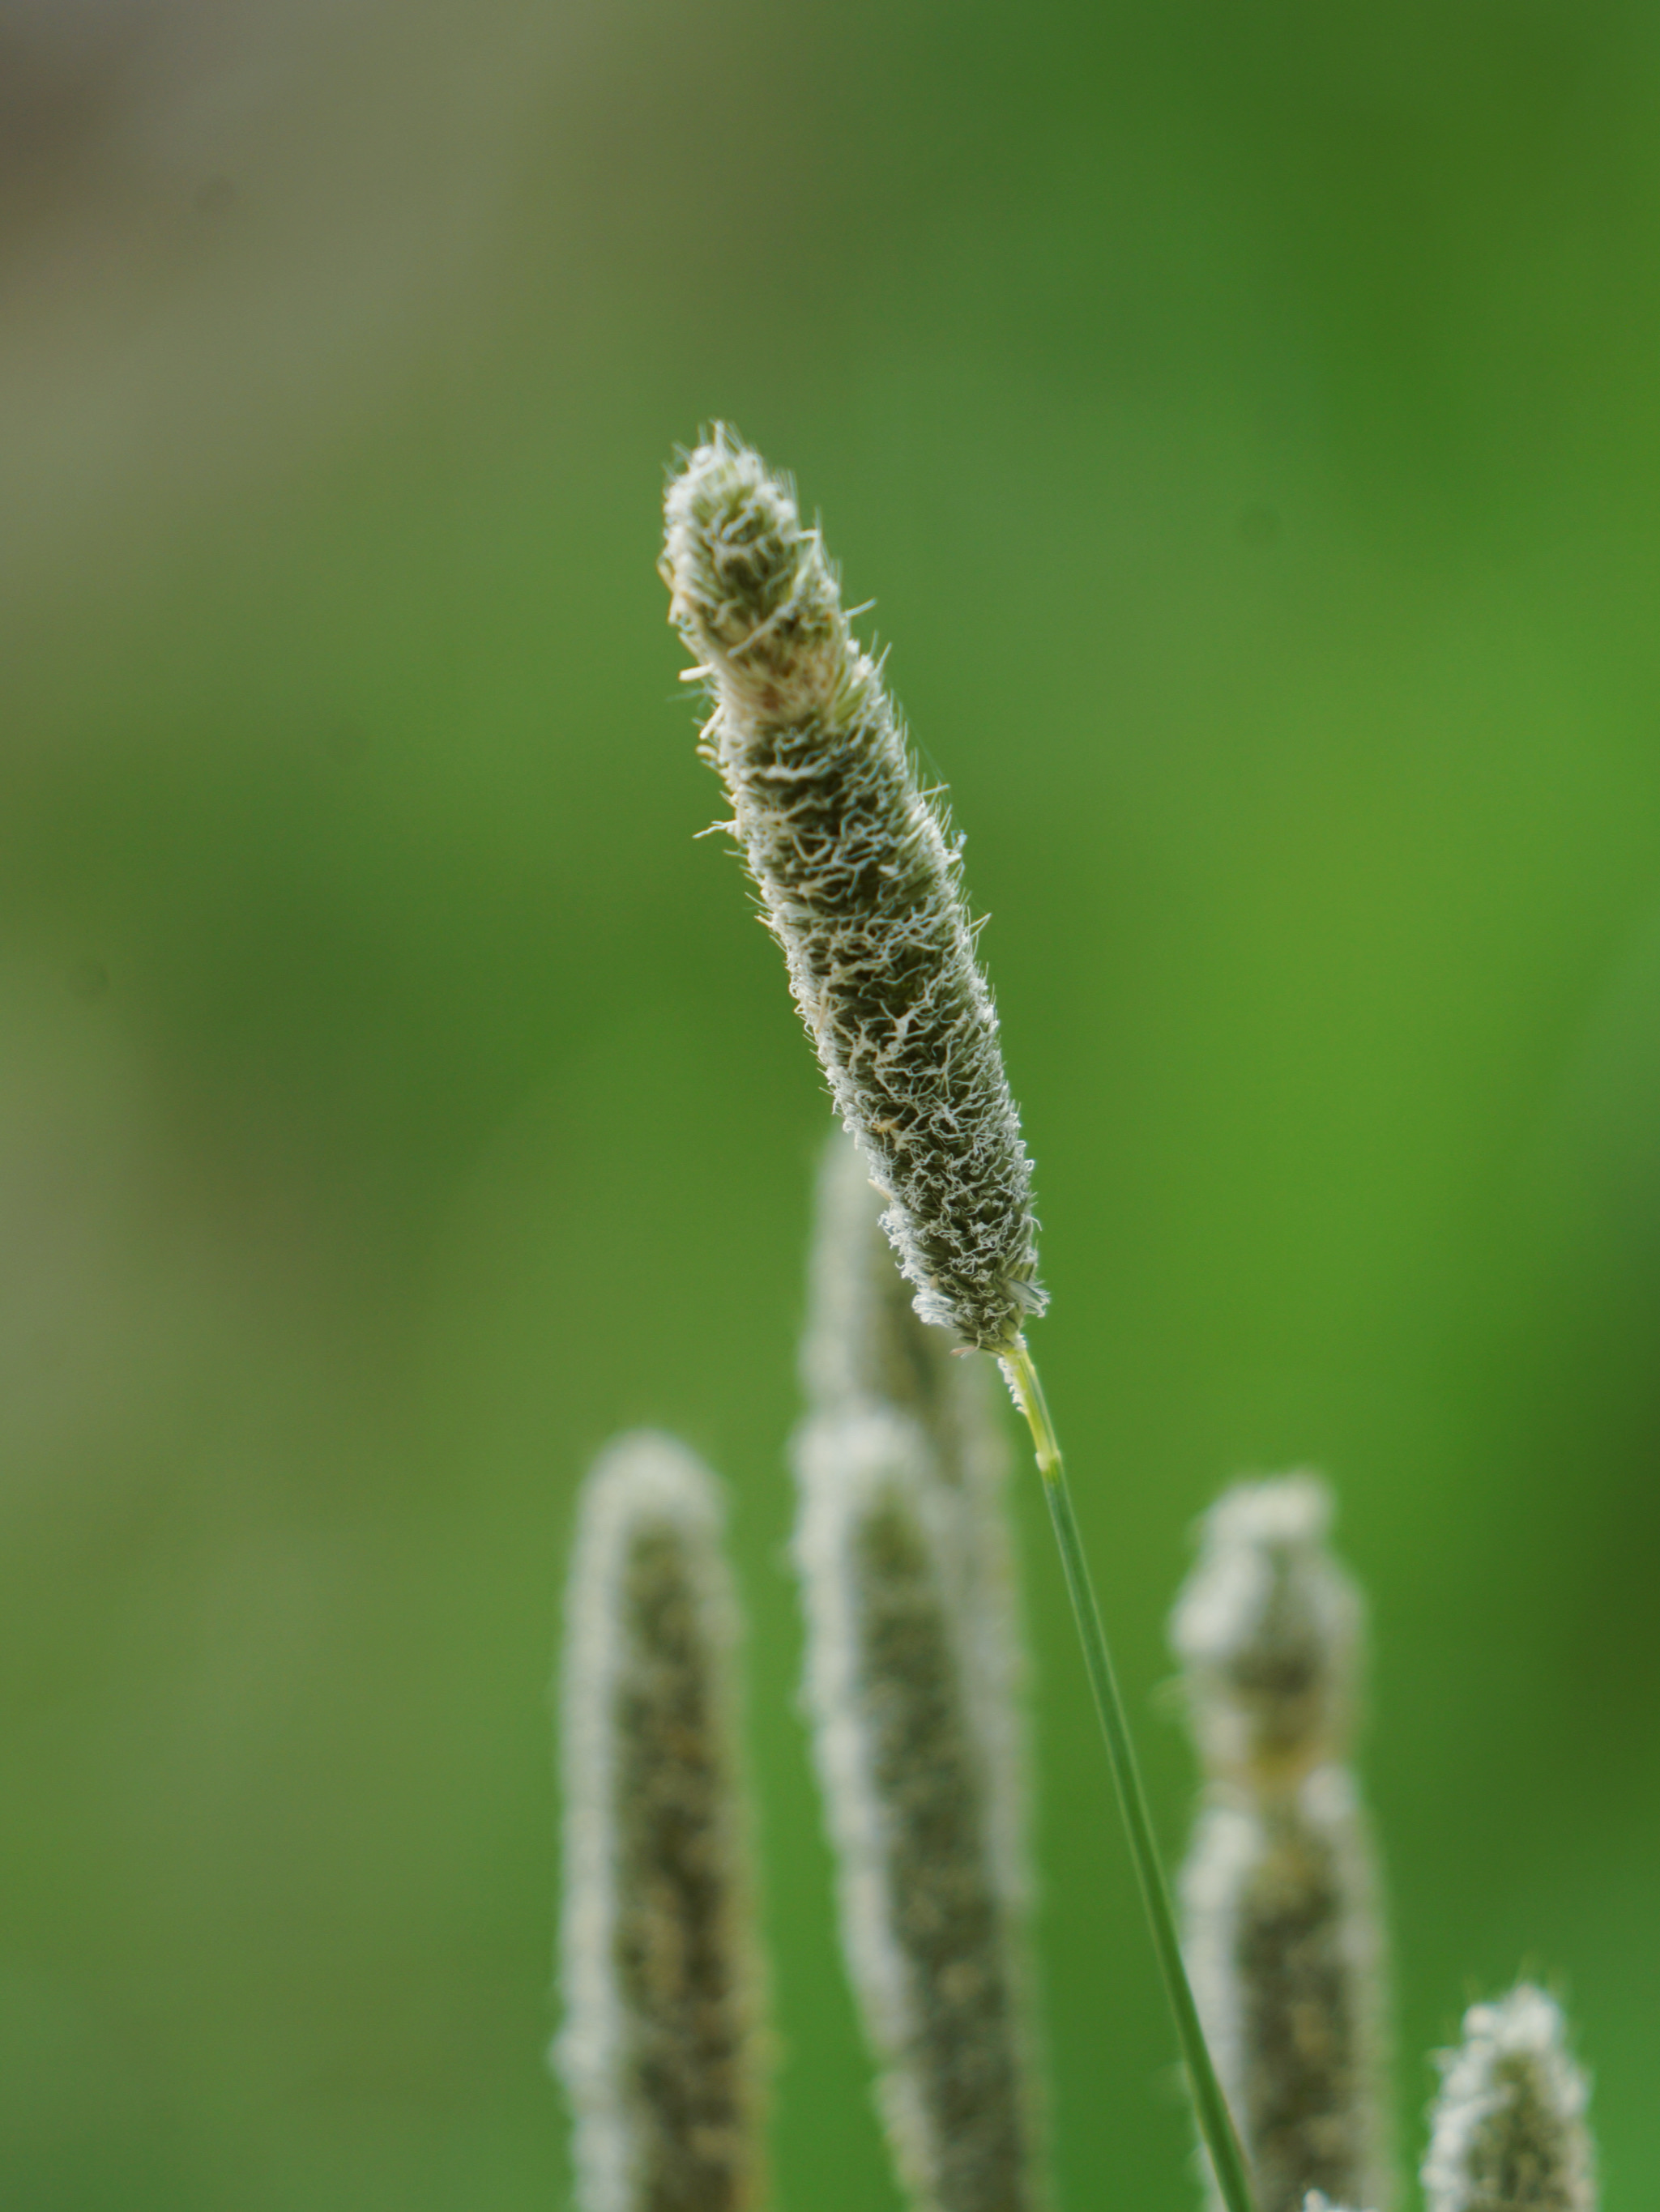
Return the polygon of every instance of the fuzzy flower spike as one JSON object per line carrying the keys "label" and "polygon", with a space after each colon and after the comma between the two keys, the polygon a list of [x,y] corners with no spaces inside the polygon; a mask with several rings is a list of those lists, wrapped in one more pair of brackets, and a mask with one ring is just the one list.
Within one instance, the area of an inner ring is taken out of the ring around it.
{"label": "fuzzy flower spike", "polygon": [[1207,1790],[1181,1885],[1188,1962],[1201,2014],[1253,2166],[1262,2212],[1307,2212],[1310,2201],[1387,2212],[1389,2198],[1384,2022],[1386,1953],[1367,1823],[1346,1756],[1352,1728],[1361,1611],[1357,1590],[1326,1547],[1331,1499],[1317,1478],[1304,1474],[1235,1486],[1206,1516],[1201,1556],[1174,1611],[1171,1638],[1183,1662]]}
{"label": "fuzzy flower spike", "polygon": [[966,1345],[1001,1355],[1017,1344],[1025,1318],[1041,1310],[1030,1168],[998,1044],[996,1018],[961,890],[959,848],[919,785],[903,726],[875,661],[855,642],[817,530],[804,527],[789,483],[720,425],[669,484],[662,573],[672,593],[671,614],[715,704],[703,742],[733,799],[733,823],[787,964],[793,992],[841,1113],[890,1205],[883,1221],[923,1321],[952,1328]]}
{"label": "fuzzy flower spike", "polygon": [[715,1479],[672,1437],[644,1431],[616,1441],[584,1485],[569,1584],[562,1695],[566,1869],[560,1945],[566,2020],[553,2055],[574,2106],[575,2203],[581,2212],[753,2212],[766,2198],[762,2146],[766,2053],[762,1984],[747,1850],[747,1802],[739,1768],[733,1659],[739,1619],[721,1543],[722,1506]]}
{"label": "fuzzy flower spike", "polygon": [[1353,1726],[1361,1613],[1359,1592],[1326,1546],[1333,1511],[1329,1492],[1318,1477],[1301,1472],[1267,1481],[1237,1484],[1213,1507],[1202,1524],[1201,1556],[1180,1595],[1171,1624],[1172,1643],[1187,1671],[1194,1722],[1207,1772],[1258,1797],[1293,1790],[1313,1767],[1343,1758]]}
{"label": "fuzzy flower spike", "polygon": [[1596,2212],[1597,2198],[1591,2143],[1584,2117],[1589,2094],[1584,2076],[1569,2053],[1563,2015],[1555,2002],[1538,1988],[1523,1984],[1495,2003],[1474,2005],[1464,2015],[1461,2048],[1440,2056],[1444,2083],[1432,2113],[1432,2141],[1421,2176],[1429,2212]]}
{"label": "fuzzy flower spike", "polygon": [[946,1334],[919,1322],[878,1224],[878,1203],[854,1144],[835,1131],[821,1177],[804,1373],[812,1409],[794,1444],[800,1504],[794,1546],[807,1624],[806,1695],[837,1873],[843,1949],[867,2036],[881,2069],[879,2106],[912,2212],[1037,2212],[1046,2202],[1030,2020],[1021,1657],[994,1377],[984,1361],[954,1358]]}

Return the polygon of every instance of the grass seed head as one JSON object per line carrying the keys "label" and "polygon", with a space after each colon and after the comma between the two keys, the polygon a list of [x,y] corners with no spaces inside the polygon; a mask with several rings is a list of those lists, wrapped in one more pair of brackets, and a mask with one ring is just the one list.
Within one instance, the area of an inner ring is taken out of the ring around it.
{"label": "grass seed head", "polygon": [[1040,2198],[1018,1906],[993,1796],[1000,1778],[975,1690],[972,1638],[984,1628],[963,1604],[976,1577],[963,1496],[938,1480],[925,1437],[912,1420],[869,1407],[810,1419],[796,1442],[800,1504],[794,1547],[809,1628],[806,1698],[837,1871],[843,1947],[866,2033],[880,2065],[879,2100],[896,2163],[915,2212],[1030,2212]]}
{"label": "grass seed head", "polygon": [[1185,1954],[1201,2014],[1254,2178],[1260,2212],[1302,2212],[1308,2192],[1316,2190],[1335,2204],[1383,2205],[1389,2194],[1383,1950],[1370,1842],[1349,1773],[1329,1766],[1309,1774],[1296,1792],[1255,1804],[1241,1793],[1215,1791],[1201,1813],[1181,1884]]}
{"label": "grass seed head", "polygon": [[1329,1492],[1317,1477],[1303,1473],[1235,1486],[1213,1505],[1201,1524],[1200,1556],[1180,1594],[1171,1619],[1171,1643],[1183,1662],[1201,1759],[1211,1774],[1243,1782],[1254,1791],[1293,1789],[1315,1765],[1343,1756],[1352,1730],[1361,1611],[1359,1593],[1325,1546],[1332,1510]]}
{"label": "grass seed head", "polygon": [[738,1628],[735,1603],[721,1548],[721,1504],[714,1478],[672,1438],[642,1431],[617,1442],[593,1468],[583,1490],[569,1590],[562,1688],[565,1864],[561,1947],[565,2021],[554,2055],[574,2106],[577,2197],[583,2212],[751,2212],[763,2196],[762,1994],[745,1845],[748,1820],[738,1764],[731,1661]]}
{"label": "grass seed head", "polygon": [[1027,1316],[1041,1310],[1029,1164],[998,1043],[996,1018],[960,886],[960,849],[919,785],[903,726],[874,660],[854,641],[817,529],[803,526],[791,487],[723,427],[687,457],[667,491],[662,572],[671,591],[671,612],[714,703],[703,747],[732,796],[733,825],[785,957],[794,994],[841,1114],[889,1203],[883,1222],[924,1321],[952,1328],[964,1344],[999,1353],[1012,1346]]}
{"label": "grass seed head", "polygon": [[1563,2016],[1558,2005],[1538,1988],[1523,1984],[1495,2003],[1473,2005],[1463,2016],[1462,2046],[1439,2057],[1443,2083],[1432,2112],[1432,2140],[1421,2173],[1429,2212],[1595,2212],[1596,2196],[1592,2147],[1584,2117],[1589,2095],[1585,2077],[1568,2051]]}

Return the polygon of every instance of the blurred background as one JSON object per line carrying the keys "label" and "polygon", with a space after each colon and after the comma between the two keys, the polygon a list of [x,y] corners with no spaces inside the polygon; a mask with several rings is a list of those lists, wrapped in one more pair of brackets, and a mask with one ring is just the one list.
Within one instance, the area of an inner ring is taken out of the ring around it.
{"label": "blurred background", "polygon": [[[1342,1549],[1372,1594],[1376,1653],[1367,1766],[1395,1910],[1404,2150],[1462,2005],[1529,1971],[1566,1996],[1590,2065],[1611,2209],[1660,2191],[1660,18],[1633,0],[1397,0],[1373,10],[1204,0],[931,1],[0,0],[0,2197],[33,2212],[513,2212],[568,2201],[562,2115],[545,2073],[556,1835],[547,1692],[575,1480],[612,1430],[668,1424],[728,1476],[746,1596],[781,2041],[776,2164],[792,2212],[893,2204],[830,1929],[826,1863],[791,1692],[799,1642],[782,1553],[808,1187],[829,1115],[780,971],[722,844],[653,562],[670,450],[720,415],[799,474],[957,811],[1039,1177],[1052,1307],[1040,1344],[1167,1838],[1180,1845],[1193,1782],[1167,1697],[1163,1622],[1197,1510],[1237,1474],[1316,1463],[1340,1489]],[[1191,2207],[1188,2121],[1033,1482],[1020,1498],[1037,1659],[1043,1963],[1064,2201]]]}

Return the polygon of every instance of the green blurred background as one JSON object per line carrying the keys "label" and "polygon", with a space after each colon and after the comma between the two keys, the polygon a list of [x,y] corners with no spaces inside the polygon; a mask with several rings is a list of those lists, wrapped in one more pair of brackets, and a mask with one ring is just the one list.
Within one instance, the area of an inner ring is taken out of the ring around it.
{"label": "green blurred background", "polygon": [[[1191,1793],[1161,1626],[1197,1510],[1235,1474],[1312,1462],[1340,1486],[1344,1550],[1372,1594],[1377,1651],[1367,1766],[1395,1909],[1405,2150],[1462,2005],[1529,1970],[1566,1994],[1593,2069],[1611,2212],[1660,2191],[1660,16],[1633,0],[1406,0],[1371,10],[1201,0],[839,2],[12,0],[0,9],[0,593],[7,692],[0,810],[1,2198],[26,2212],[506,2212],[568,2201],[562,2118],[544,2071],[556,1835],[546,1691],[575,1480],[611,1430],[672,1425],[728,1475],[745,1589],[781,2044],[776,2165],[790,2212],[892,2204],[829,1923],[826,1868],[792,1693],[798,1637],[781,1553],[808,1183],[829,1116],[769,946],[722,846],[653,564],[670,448],[721,415],[800,476],[956,808],[1040,1181],[1053,1308],[1040,1341],[1167,1838],[1179,1844]],[[1021,1500],[1037,1662],[1045,1997],[1065,2203],[1191,2207],[1187,2120],[1033,1484]]]}

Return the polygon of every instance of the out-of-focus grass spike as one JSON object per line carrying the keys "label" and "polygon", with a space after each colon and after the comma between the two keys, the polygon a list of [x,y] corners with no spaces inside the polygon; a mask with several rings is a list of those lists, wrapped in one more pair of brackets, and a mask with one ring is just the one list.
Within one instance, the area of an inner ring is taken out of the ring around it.
{"label": "out-of-focus grass spike", "polygon": [[1432,2140],[1421,2173],[1428,2212],[1595,2212],[1597,2199],[1593,2149],[1584,2117],[1589,2096],[1587,2080],[1568,2051],[1564,2018],[1555,2002],[1536,1987],[1523,1984],[1495,2003],[1473,2005],[1464,2014],[1461,2047],[1440,2055],[1443,2083],[1432,2112]]}
{"label": "out-of-focus grass spike", "polygon": [[739,1619],[721,1546],[722,1504],[714,1477],[670,1437],[639,1431],[611,1445],[585,1484],[569,1585],[561,1693],[565,1849],[561,1948],[564,2021],[554,2055],[573,2104],[578,2200],[583,2212],[751,2212],[764,2200],[762,2124],[764,2080],[762,1979],[752,1916],[745,1802],[739,1767],[732,1662]]}
{"label": "out-of-focus grass spike", "polygon": [[1298,2212],[1311,2188],[1338,2203],[1383,2207],[1389,2193],[1381,2060],[1384,2046],[1381,1942],[1370,1839],[1346,1768],[1316,1767],[1294,1790],[1255,1805],[1242,1797],[1219,1796],[1202,1810],[1181,1885],[1189,1966],[1208,2039],[1246,2146],[1263,2212]]}
{"label": "out-of-focus grass spike", "polygon": [[1385,2207],[1390,2196],[1386,2090],[1386,1958],[1370,1835],[1352,1774],[1341,1761],[1353,1735],[1361,1605],[1353,1583],[1326,1548],[1330,1497],[1316,1477],[1301,1474],[1235,1486],[1206,1516],[1198,1559],[1172,1613],[1171,1639],[1184,1665],[1190,1712],[1208,1790],[1181,1885],[1186,1959],[1207,2037],[1249,2158],[1262,2212],[1300,2212],[1310,2191],[1335,2203]]}
{"label": "out-of-focus grass spike", "polygon": [[927,2212],[1027,2212],[1040,2201],[1018,1911],[998,1838],[993,1751],[983,1737],[973,1686],[972,1638],[996,1629],[964,1611],[975,1577],[964,1524],[964,1498],[939,1479],[925,1433],[914,1419],[874,1407],[811,1418],[796,1442],[801,1503],[794,1545],[808,1625],[807,1698],[829,1827],[836,1851],[844,1949],[866,2028],[880,2064],[879,2099],[899,2173],[914,2204]]}
{"label": "out-of-focus grass spike", "polygon": [[1212,1507],[1201,1523],[1200,1555],[1179,1595],[1171,1620],[1171,1641],[1184,1668],[1201,1759],[1211,1778],[1235,1781],[1258,1796],[1294,1788],[1313,1766],[1343,1758],[1353,1731],[1362,1607],[1357,1589],[1326,1547],[1332,1511],[1329,1492],[1318,1477],[1305,1473],[1235,1486]]}
{"label": "out-of-focus grass spike", "polygon": [[944,1487],[938,1513],[951,1535],[952,1608],[959,1623],[972,1623],[972,1632],[961,1636],[976,1739],[988,1776],[988,1815],[1004,1910],[1012,1917],[1024,1911],[1031,1887],[1027,1837],[1030,1787],[1023,1712],[1026,1667],[1008,1497],[1011,1459],[995,1380],[988,1363],[954,1352],[949,1335],[920,1321],[881,1227],[882,1200],[857,1146],[842,1133],[833,1130],[825,1146],[818,1181],[806,1324],[801,1350],[802,1380],[813,1417],[836,1421],[864,1410],[886,1410],[915,1421],[925,1442],[931,1475]]}

